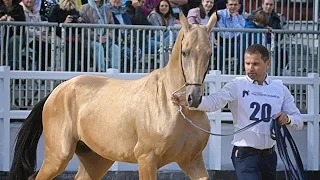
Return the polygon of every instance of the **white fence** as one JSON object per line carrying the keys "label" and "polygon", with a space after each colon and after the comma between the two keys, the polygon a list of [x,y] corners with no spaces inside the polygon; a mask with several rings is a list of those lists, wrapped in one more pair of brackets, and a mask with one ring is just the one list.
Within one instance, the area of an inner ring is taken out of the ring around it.
{"label": "white fence", "polygon": [[[32,79],[65,80],[81,74],[94,74],[105,75],[111,77],[123,79],[137,79],[147,74],[143,73],[119,73],[113,69],[109,70],[105,73],[58,72],[10,71],[8,67],[0,67],[0,171],[8,171],[10,167],[12,155],[13,155],[12,146],[15,135],[15,131],[10,132],[10,130],[16,129],[21,125],[10,122],[10,119],[25,119],[30,111],[26,110],[10,110],[10,93],[11,89],[10,84],[10,79]],[[320,170],[319,159],[319,118],[319,83],[320,85],[319,75],[313,73],[308,75],[308,77],[270,77],[272,78],[281,79],[286,84],[290,84],[307,85],[307,114],[303,114],[303,118],[306,125],[307,134],[303,135],[303,142],[298,144],[299,149],[304,144],[306,151],[306,158],[302,158],[306,170]],[[211,136],[207,146],[203,153],[206,161],[207,168],[211,170],[217,170],[226,169],[224,165],[226,160],[225,153],[226,149],[231,150],[225,143],[224,137]],[[228,122],[232,121],[231,113],[225,112],[215,112],[213,113],[208,113],[211,125],[211,131],[217,133],[225,133],[224,122]],[[237,76],[233,75],[221,75],[220,71],[210,71],[205,80],[209,85],[210,92],[213,93],[221,88],[223,83],[228,82]],[[125,163],[116,162],[112,167],[111,170],[115,171],[124,170],[137,170],[137,166]],[[72,167],[67,166],[67,170],[77,170],[76,161],[73,159],[70,163]],[[175,170],[179,168],[174,164],[170,164],[162,169]],[[40,156],[38,159],[38,168],[43,159]],[[43,156],[43,150],[38,150],[38,155],[42,153]],[[42,143],[40,139],[40,148],[42,148]],[[232,129],[229,124],[229,131],[232,131]],[[277,163],[281,165],[280,161]],[[304,152],[301,153],[303,156]]]}

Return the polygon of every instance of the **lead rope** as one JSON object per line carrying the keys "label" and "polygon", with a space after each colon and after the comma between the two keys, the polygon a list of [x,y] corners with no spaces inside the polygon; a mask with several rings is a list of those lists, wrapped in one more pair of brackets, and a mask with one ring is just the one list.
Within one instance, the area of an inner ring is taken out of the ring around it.
{"label": "lead rope", "polygon": [[[218,136],[230,136],[244,131],[256,125],[257,124],[258,124],[263,121],[265,120],[263,119],[261,119],[250,124],[232,133],[228,134],[221,134],[213,133],[202,128],[198,126],[182,112],[182,106],[180,105],[176,105],[178,106],[178,110],[184,119],[185,120],[187,121],[196,128],[202,131],[211,135]],[[173,92],[172,95],[173,96],[178,92],[185,87],[186,87],[186,84],[185,84],[178,89]],[[185,93],[184,91],[183,93]]]}

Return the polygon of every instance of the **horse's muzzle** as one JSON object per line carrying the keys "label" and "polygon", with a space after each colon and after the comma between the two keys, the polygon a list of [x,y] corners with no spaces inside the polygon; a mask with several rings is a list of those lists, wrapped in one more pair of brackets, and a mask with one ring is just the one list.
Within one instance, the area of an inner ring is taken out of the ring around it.
{"label": "horse's muzzle", "polygon": [[202,98],[202,87],[200,86],[190,86],[187,90],[187,98],[188,106],[191,107],[197,108],[201,102]]}

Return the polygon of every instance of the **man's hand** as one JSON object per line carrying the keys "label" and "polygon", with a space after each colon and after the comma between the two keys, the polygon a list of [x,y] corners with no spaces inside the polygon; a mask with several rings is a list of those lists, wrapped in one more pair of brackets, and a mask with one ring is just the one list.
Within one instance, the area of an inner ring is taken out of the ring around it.
{"label": "man's hand", "polygon": [[278,113],[277,115],[275,115],[274,119],[278,119],[278,122],[280,126],[282,126],[288,124],[289,124],[289,120],[287,115],[283,112]]}
{"label": "man's hand", "polygon": [[182,93],[176,93],[172,95],[171,100],[174,105],[180,105],[185,106],[187,105],[186,101],[186,97],[185,92],[180,92]]}

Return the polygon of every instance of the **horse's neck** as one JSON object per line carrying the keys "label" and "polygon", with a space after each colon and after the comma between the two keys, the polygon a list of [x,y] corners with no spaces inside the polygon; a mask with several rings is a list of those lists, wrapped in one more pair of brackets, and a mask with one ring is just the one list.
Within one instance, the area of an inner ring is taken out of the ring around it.
{"label": "horse's neck", "polygon": [[166,77],[166,84],[168,91],[170,91],[172,92],[180,88],[185,82],[181,66],[180,58],[181,52],[181,38],[178,37],[178,39],[175,44],[173,49],[172,54],[167,66],[163,69],[165,71],[163,72]]}

